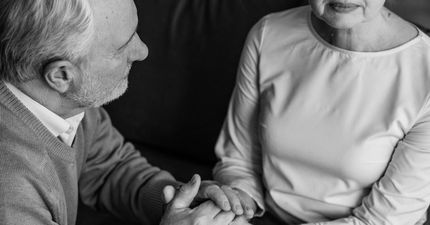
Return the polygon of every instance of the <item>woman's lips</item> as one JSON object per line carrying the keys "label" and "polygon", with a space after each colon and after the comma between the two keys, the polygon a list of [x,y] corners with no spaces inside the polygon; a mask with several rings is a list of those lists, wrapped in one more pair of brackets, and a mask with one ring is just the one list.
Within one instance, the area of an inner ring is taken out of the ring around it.
{"label": "woman's lips", "polygon": [[335,11],[339,13],[347,13],[353,11],[361,6],[351,3],[333,2],[331,3],[329,3],[328,6]]}

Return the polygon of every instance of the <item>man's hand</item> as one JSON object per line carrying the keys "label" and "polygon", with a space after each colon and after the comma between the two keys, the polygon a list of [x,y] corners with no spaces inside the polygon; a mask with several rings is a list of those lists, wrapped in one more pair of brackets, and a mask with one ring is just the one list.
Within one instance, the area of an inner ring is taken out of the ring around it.
{"label": "man's hand", "polygon": [[243,216],[238,216],[228,225],[253,225],[249,223],[247,218],[246,218]]}
{"label": "man's hand", "polygon": [[[231,225],[235,217],[235,213],[228,211],[223,211],[219,208],[211,201],[207,201],[192,209],[188,208],[198,192],[201,181],[199,175],[194,175],[190,182],[184,185],[177,191],[171,186],[166,186],[163,191],[165,203],[168,203],[166,210],[161,221],[160,225],[199,225],[203,224],[208,225]],[[245,224],[237,219],[233,224]]]}
{"label": "man's hand", "polygon": [[234,189],[228,186],[224,185],[220,186],[214,181],[203,181],[200,187],[199,192],[196,197],[195,201],[199,202],[209,199],[215,202],[216,205],[225,211],[229,211],[231,210],[238,216],[245,216],[245,218],[250,219],[254,216],[257,206],[255,202],[248,194],[243,191],[238,189]]}

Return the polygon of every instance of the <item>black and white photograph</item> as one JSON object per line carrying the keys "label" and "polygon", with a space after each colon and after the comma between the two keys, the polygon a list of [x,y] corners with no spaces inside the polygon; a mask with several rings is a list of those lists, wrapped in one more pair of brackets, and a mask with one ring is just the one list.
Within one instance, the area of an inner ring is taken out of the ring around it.
{"label": "black and white photograph", "polygon": [[0,0],[0,225],[430,225],[430,126],[430,0]]}

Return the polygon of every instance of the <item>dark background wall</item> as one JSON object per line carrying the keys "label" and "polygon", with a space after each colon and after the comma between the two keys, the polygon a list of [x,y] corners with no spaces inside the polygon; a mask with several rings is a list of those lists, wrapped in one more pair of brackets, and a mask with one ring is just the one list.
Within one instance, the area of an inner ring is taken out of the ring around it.
{"label": "dark background wall", "polygon": [[404,18],[421,25],[427,28],[430,28],[430,1],[428,0],[391,0],[389,7],[391,8],[398,14]]}

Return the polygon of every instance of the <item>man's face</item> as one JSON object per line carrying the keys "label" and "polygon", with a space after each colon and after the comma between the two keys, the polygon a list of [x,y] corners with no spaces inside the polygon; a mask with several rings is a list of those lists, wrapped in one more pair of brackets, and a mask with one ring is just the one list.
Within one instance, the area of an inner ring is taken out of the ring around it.
{"label": "man's face", "polygon": [[82,107],[95,106],[99,106],[117,98],[124,93],[127,88],[129,72],[134,61],[140,61],[145,59],[148,53],[147,47],[140,39],[136,31],[138,21],[136,8],[132,0],[91,0],[94,16],[95,36],[87,57],[87,61],[82,64],[86,65],[82,69],[82,76],[75,83],[70,92],[65,95],[72,99]]}

